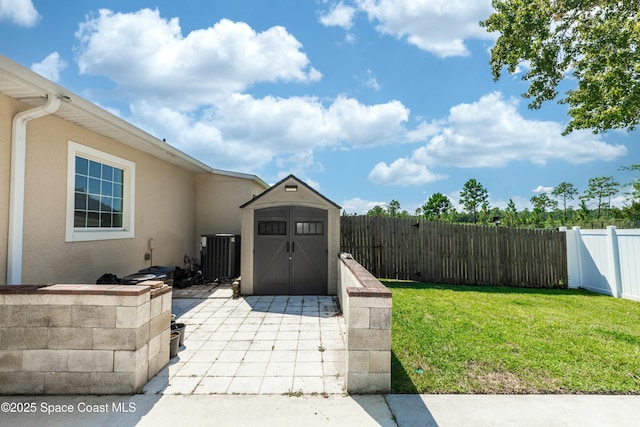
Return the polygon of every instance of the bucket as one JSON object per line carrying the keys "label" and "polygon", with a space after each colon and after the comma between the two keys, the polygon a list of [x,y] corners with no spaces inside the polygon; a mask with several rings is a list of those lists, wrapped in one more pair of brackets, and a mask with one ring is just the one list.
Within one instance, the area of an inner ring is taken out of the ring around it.
{"label": "bucket", "polygon": [[180,332],[179,332],[175,330],[171,332],[170,345],[170,358],[176,357],[178,352],[178,349],[180,341]]}
{"label": "bucket", "polygon": [[172,323],[171,327],[172,331],[177,331],[180,333],[179,346],[183,346],[184,344],[186,325],[187,324],[181,323]]}

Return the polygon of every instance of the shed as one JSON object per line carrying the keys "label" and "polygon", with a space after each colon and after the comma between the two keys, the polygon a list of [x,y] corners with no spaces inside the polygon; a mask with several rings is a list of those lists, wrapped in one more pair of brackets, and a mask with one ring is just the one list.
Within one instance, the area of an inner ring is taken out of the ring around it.
{"label": "shed", "polygon": [[337,291],[337,257],[340,245],[340,206],[328,199],[293,175],[289,175],[256,197],[241,206],[242,211],[241,292],[245,295],[335,295]]}

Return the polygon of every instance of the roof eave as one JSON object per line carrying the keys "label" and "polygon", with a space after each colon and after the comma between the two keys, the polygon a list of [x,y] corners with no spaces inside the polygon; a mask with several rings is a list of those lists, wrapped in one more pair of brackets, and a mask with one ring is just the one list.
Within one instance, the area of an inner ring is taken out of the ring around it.
{"label": "roof eave", "polygon": [[247,202],[241,205],[240,208],[245,208],[249,206],[260,199],[267,194],[286,181],[290,179],[294,180],[305,187],[313,193],[338,209],[341,209],[341,206],[340,206],[320,193],[309,185],[292,174],[290,174],[276,183],[269,187],[262,193],[253,198]]}
{"label": "roof eave", "polygon": [[31,105],[38,105],[45,102],[48,95],[54,95],[59,97],[64,101],[62,107],[54,115],[128,146],[139,150],[185,169],[198,173],[212,173],[233,176],[254,181],[259,185],[265,188],[270,187],[264,181],[254,175],[231,172],[215,169],[194,158],[162,140],[148,133],[78,95],[1,55],[0,56],[0,93]]}

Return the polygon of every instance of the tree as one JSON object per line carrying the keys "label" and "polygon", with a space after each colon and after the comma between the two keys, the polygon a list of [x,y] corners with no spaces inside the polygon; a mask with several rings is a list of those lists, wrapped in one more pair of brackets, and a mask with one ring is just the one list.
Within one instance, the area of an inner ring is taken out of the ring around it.
{"label": "tree", "polygon": [[442,215],[448,213],[452,208],[452,204],[449,198],[441,193],[436,193],[432,195],[422,207],[422,212],[425,218],[430,219],[440,219]]}
{"label": "tree", "polygon": [[574,199],[578,192],[577,188],[572,184],[567,182],[563,182],[555,187],[551,193],[553,197],[562,202],[563,208],[563,217],[564,221],[567,221],[567,202]]}
{"label": "tree", "polygon": [[576,219],[581,222],[586,222],[590,220],[591,218],[591,212],[587,206],[585,201],[586,200],[582,199],[579,206],[579,210],[576,213]]}
{"label": "tree", "polygon": [[386,210],[381,206],[380,205],[376,205],[368,211],[366,215],[369,216],[386,216],[387,214]]}
{"label": "tree", "polygon": [[[613,180],[613,178],[609,176],[610,177],[598,177],[589,179],[588,188],[581,198],[585,200],[597,200],[597,219],[600,219],[601,215],[601,210],[603,206],[607,206],[607,213],[611,206],[611,196],[615,195],[618,191],[619,183]],[[606,205],[604,205],[604,199],[608,200]]]}
{"label": "tree", "polygon": [[540,225],[541,221],[545,219],[545,215],[547,211],[547,208],[551,209],[555,209],[557,206],[557,201],[551,199],[547,194],[543,192],[541,194],[531,197],[530,201],[534,207],[533,213],[534,221],[536,225]]}
{"label": "tree", "polygon": [[486,224],[491,222],[494,216],[500,216],[498,215],[493,215],[493,213],[496,213],[490,206],[487,200],[484,200],[481,205],[480,212],[479,210],[480,216],[479,218],[481,223],[485,223]]}
{"label": "tree", "polygon": [[508,205],[504,211],[504,216],[503,221],[506,226],[514,226],[518,225],[518,212],[515,204],[512,199],[509,199]]}
{"label": "tree", "polygon": [[557,201],[551,199],[551,198],[544,192],[536,196],[533,196],[530,200],[534,207],[534,209],[537,209],[544,213],[549,209],[554,209],[557,205]]}
{"label": "tree", "polygon": [[625,207],[623,210],[623,214],[625,218],[631,221],[640,221],[640,202],[635,202],[630,205]]}
{"label": "tree", "polygon": [[[625,193],[628,197],[629,205],[623,208],[623,213],[626,218],[632,221],[636,221],[640,220],[640,176],[636,175],[629,184],[631,188],[629,192]],[[640,172],[640,164],[634,164],[630,166],[621,167],[619,170],[636,172]]]}
{"label": "tree", "polygon": [[396,217],[400,216],[400,211],[401,207],[400,202],[394,199],[389,204],[387,208],[387,216],[392,217]]}
{"label": "tree", "polygon": [[477,223],[477,215],[478,207],[488,200],[488,191],[481,184],[474,179],[469,179],[464,185],[460,195],[460,202],[472,216],[473,223]]}
{"label": "tree", "polygon": [[382,205],[377,205],[370,209],[366,214],[368,216],[378,216],[396,218],[408,218],[412,216],[405,210],[401,211],[400,202],[396,200],[392,200],[385,209]]}
{"label": "tree", "polygon": [[[627,194],[630,196],[631,202],[632,205],[636,203],[640,202],[640,176],[636,176],[630,183],[631,187],[631,192]],[[640,172],[640,164],[634,164],[630,166],[621,167],[620,170],[627,171],[631,171]]]}
{"label": "tree", "polygon": [[569,105],[570,121],[564,133],[569,133],[576,129],[592,129],[595,133],[615,129],[633,130],[640,123],[640,73],[638,69],[638,48],[640,44],[640,0],[609,1],[602,0],[493,0],[494,13],[479,24],[491,32],[498,32],[499,36],[491,52],[490,63],[494,80],[499,80],[504,67],[513,75],[525,62],[528,68],[521,79],[529,82],[529,88],[522,96],[531,100],[529,107],[537,110],[544,102],[557,98],[559,83],[571,74],[577,83],[577,88],[568,91],[559,103]]}

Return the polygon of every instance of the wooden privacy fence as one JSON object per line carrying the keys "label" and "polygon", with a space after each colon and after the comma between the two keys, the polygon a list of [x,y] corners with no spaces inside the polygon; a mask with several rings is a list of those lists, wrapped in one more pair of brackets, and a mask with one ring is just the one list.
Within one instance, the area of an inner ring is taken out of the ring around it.
{"label": "wooden privacy fence", "polygon": [[377,277],[386,278],[420,280],[434,283],[504,285],[527,287],[551,287],[566,286],[568,279],[566,241],[565,233],[554,230],[541,230],[458,224],[369,216],[342,216],[341,221],[341,250],[352,254],[355,259]]}

